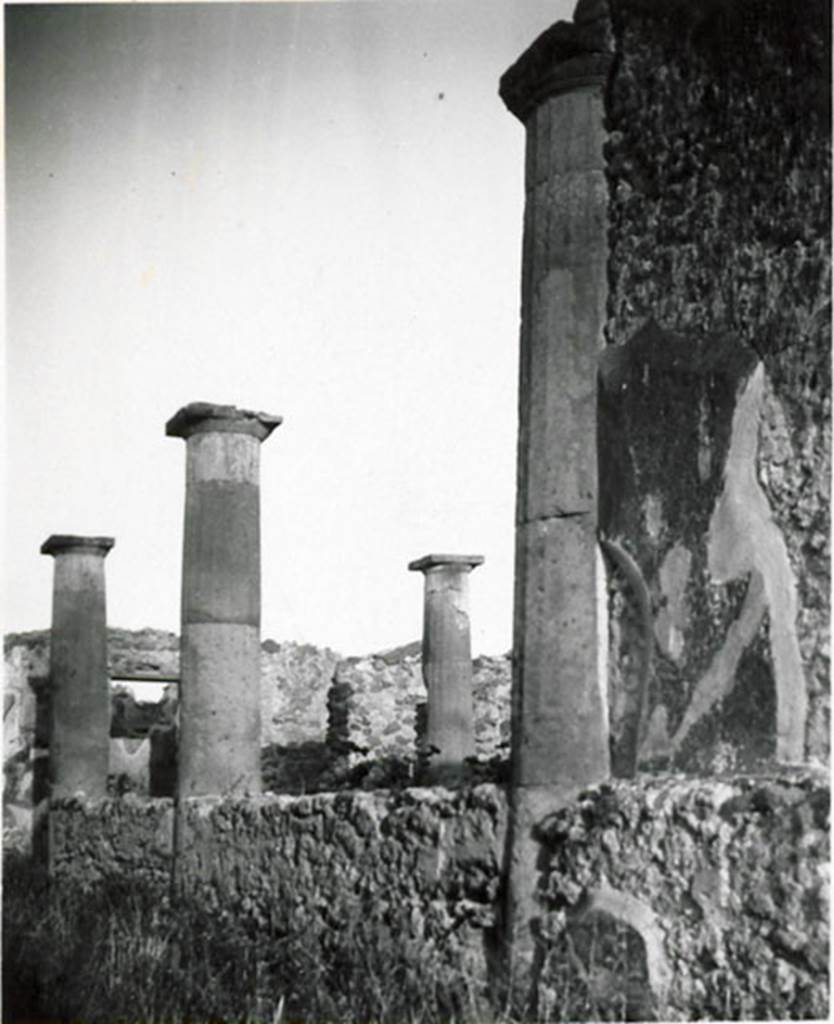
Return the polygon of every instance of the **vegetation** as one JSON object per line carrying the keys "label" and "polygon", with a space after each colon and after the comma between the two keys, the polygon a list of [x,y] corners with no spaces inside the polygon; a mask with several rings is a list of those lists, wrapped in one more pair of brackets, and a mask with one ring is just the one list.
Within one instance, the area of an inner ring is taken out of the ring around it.
{"label": "vegetation", "polygon": [[[380,789],[399,790],[411,786],[427,784],[429,766],[436,749],[419,745],[415,756],[391,755],[379,757],[365,757],[351,764],[345,755],[351,753],[368,754],[367,750],[348,743],[333,744],[309,741],[292,746],[268,745],[260,751],[264,790],[283,793],[306,793]],[[501,743],[498,752],[490,758],[469,757],[465,759],[464,779],[455,785],[475,785],[481,783],[506,784],[509,779],[509,755],[507,743]],[[117,794],[130,788],[129,784],[118,785],[117,781],[112,782],[112,793]]]}
{"label": "vegetation", "polygon": [[524,1007],[518,991],[509,1003],[493,972],[488,993],[480,949],[465,948],[454,936],[432,936],[431,917],[415,932],[409,909],[379,898],[371,908],[350,897],[312,917],[290,890],[271,894],[267,901],[246,900],[237,908],[222,908],[209,895],[172,898],[168,884],[111,877],[90,892],[67,882],[51,882],[26,853],[8,850],[4,857],[3,914],[3,1023],[10,1024],[275,1024],[515,1024],[528,1020],[652,1020],[657,1012],[646,1001],[645,975],[634,967],[645,962],[621,928],[598,928],[600,920],[555,938],[548,952],[547,984],[539,987],[537,1008]]}
{"label": "vegetation", "polygon": [[492,1019],[476,981],[460,968],[452,970],[435,945],[403,937],[356,911],[344,915],[339,928],[299,920],[291,900],[276,901],[276,915],[269,921],[225,914],[197,901],[171,900],[169,894],[153,884],[111,879],[91,892],[49,880],[20,853],[8,853],[4,865],[3,938],[3,1019],[6,1024],[62,1021],[88,1024],[254,1022],[385,1022],[415,1024],[444,1021],[482,1021]]}

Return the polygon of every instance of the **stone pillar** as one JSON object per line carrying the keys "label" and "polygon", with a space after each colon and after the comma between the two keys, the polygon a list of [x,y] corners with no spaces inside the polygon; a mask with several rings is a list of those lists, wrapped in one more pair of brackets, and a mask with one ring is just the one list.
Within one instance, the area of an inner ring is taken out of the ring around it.
{"label": "stone pillar", "polygon": [[173,724],[156,724],[149,729],[149,796],[154,797],[172,797],[176,795],[177,779],[177,727]]}
{"label": "stone pillar", "polygon": [[51,788],[49,750],[51,731],[51,679],[47,677],[30,677],[29,684],[35,697],[33,741],[30,757],[32,775],[31,788],[32,823],[30,848],[35,861],[49,867],[48,805]]}
{"label": "stone pillar", "polygon": [[41,547],[41,553],[54,556],[53,608],[50,641],[50,687],[43,700],[50,700],[49,771],[52,797],[59,798],[83,792],[88,799],[106,796],[109,760],[110,692],[107,662],[107,638],[104,559],[114,544],[113,538],[51,535]]}
{"label": "stone pillar", "polygon": [[282,421],[280,417],[210,403],[191,403],[180,410],[166,425],[166,435],[187,440],[186,485],[181,615],[180,722],[178,758],[178,795],[182,797],[215,794],[260,792],[260,532],[259,463],[260,445]]}
{"label": "stone pillar", "polygon": [[52,709],[51,692],[51,679],[47,677],[31,677],[29,684],[35,697],[34,735],[30,756],[32,768],[32,807],[36,807],[50,795],[49,757],[49,749],[51,733],[51,713]]}
{"label": "stone pillar", "polygon": [[512,728],[512,809],[509,893],[510,940],[521,948],[529,944],[534,905],[536,849],[530,831],[543,816],[610,774],[604,664],[600,664],[605,624],[600,615],[601,562],[597,547],[597,366],[606,314],[607,190],[603,156],[604,85],[609,64],[607,19],[604,2],[579,0],[574,24],[557,23],[540,36],[501,80],[500,94],[510,111],[523,122],[526,132],[526,194],[522,266]]}
{"label": "stone pillar", "polygon": [[472,668],[468,593],[468,577],[472,569],[484,562],[483,556],[430,554],[409,564],[408,569],[424,573],[424,619],[422,649],[422,671],[428,694],[425,742],[430,754],[429,780],[436,784],[461,782],[465,772],[465,759],[475,754],[472,694]]}

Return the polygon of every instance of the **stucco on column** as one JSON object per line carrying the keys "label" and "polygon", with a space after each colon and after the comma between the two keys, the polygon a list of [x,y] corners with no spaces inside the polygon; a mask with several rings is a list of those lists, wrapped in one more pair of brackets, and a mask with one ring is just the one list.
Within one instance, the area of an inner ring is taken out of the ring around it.
{"label": "stucco on column", "polygon": [[53,604],[50,643],[50,684],[49,769],[51,796],[59,798],[82,792],[89,798],[106,796],[109,758],[110,702],[108,669],[104,559],[114,543],[113,538],[53,535],[41,546],[41,553],[54,556]]}
{"label": "stucco on column", "polygon": [[463,776],[465,759],[475,755],[473,716],[471,640],[469,609],[468,578],[472,569],[483,563],[483,556],[431,554],[410,563],[409,570],[422,572],[424,576],[424,618],[422,652],[422,671],[428,694],[426,744],[431,751],[429,778],[436,782],[459,781]]}
{"label": "stucco on column", "polygon": [[178,412],[167,425],[166,434],[186,438],[186,489],[183,558],[181,658],[181,712],[178,763],[178,789],[181,796],[260,791],[260,541],[259,448],[282,418],[210,403],[192,403]]}
{"label": "stucco on column", "polygon": [[527,138],[520,350],[512,728],[512,818],[510,836],[508,902],[509,941],[520,951],[530,944],[534,916],[537,848],[531,833],[544,816],[609,775],[607,708],[600,659],[603,623],[599,621],[600,562],[597,552],[597,365],[605,325],[608,197],[603,155],[604,84],[610,60],[606,5],[598,0],[580,0],[573,24],[559,23],[546,31],[502,78],[500,92],[509,109],[524,123]]}

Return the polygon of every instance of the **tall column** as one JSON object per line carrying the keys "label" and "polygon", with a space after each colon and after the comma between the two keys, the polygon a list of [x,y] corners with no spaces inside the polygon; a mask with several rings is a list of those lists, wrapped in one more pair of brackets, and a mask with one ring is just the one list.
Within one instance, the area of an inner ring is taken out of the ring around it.
{"label": "tall column", "polygon": [[609,775],[606,685],[601,657],[604,622],[598,612],[602,570],[597,549],[597,366],[606,314],[607,192],[603,154],[604,85],[609,64],[607,19],[604,2],[579,0],[574,24],[558,23],[542,34],[501,79],[500,97],[526,127],[526,194],[522,268],[512,721],[512,809],[509,892],[510,940],[521,950],[532,944],[531,929],[535,915],[536,848],[530,831],[543,816]]}
{"label": "tall column", "polygon": [[107,659],[107,637],[104,559],[114,544],[113,538],[52,535],[42,544],[41,553],[54,556],[53,602],[50,641],[50,682],[48,698],[51,702],[49,749],[49,769],[52,796],[60,799],[82,791],[89,798],[106,796],[109,761],[110,693]]}
{"label": "tall column", "polygon": [[465,770],[464,760],[475,754],[473,721],[471,646],[468,589],[469,572],[485,560],[479,555],[430,554],[408,564],[410,570],[424,573],[424,617],[422,651],[422,671],[428,693],[426,743],[431,753],[429,777],[432,782],[440,784],[462,781]]}
{"label": "tall column", "polygon": [[180,724],[178,759],[178,796],[260,792],[260,520],[259,467],[260,445],[282,421],[280,417],[200,401],[181,408],[166,426],[166,435],[186,439],[186,483],[181,612]]}

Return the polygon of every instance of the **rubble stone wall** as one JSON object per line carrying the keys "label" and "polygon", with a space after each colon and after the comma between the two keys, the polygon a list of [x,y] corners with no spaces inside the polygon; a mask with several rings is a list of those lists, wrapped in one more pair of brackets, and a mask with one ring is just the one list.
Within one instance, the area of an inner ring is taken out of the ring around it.
{"label": "rubble stone wall", "polygon": [[[598,787],[539,824],[539,908],[549,950],[539,982],[539,1005],[556,1002],[575,1019],[606,1019],[605,1014],[629,1013],[614,1019],[828,1018],[828,779],[798,773],[782,776],[698,779],[664,775]],[[268,928],[276,901],[288,901],[310,927],[339,928],[357,917],[373,921],[393,941],[415,941],[454,957],[464,956],[485,979],[491,930],[496,923],[506,828],[506,798],[502,788],[484,785],[455,791],[435,789],[264,796],[247,801],[203,797],[187,801],[178,863],[180,883],[210,906],[249,918],[255,927]],[[113,874],[168,885],[172,847],[172,801],[126,797],[119,800],[62,802],[51,812],[52,865],[56,878],[94,887]]]}

